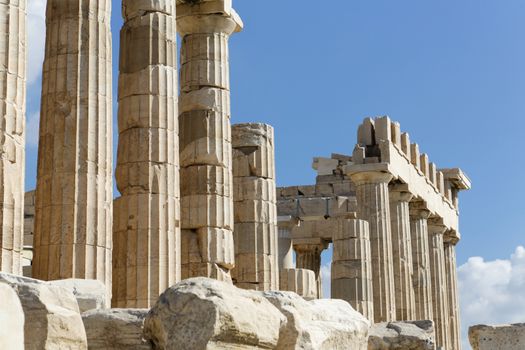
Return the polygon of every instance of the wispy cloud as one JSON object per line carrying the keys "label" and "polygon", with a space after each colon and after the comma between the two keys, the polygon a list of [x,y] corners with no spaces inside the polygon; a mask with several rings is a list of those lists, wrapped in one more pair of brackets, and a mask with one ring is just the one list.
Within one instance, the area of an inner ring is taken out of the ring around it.
{"label": "wispy cloud", "polygon": [[46,0],[28,0],[28,17],[27,21],[28,35],[28,69],[27,76],[28,86],[38,81],[41,75],[43,58],[44,58],[45,36],[45,16]]}
{"label": "wispy cloud", "polygon": [[458,269],[458,277],[460,293],[463,344],[465,349],[469,349],[468,338],[468,327],[477,324],[499,324],[525,322],[525,250],[524,246],[518,246],[510,259],[487,261],[480,257],[472,257]]}

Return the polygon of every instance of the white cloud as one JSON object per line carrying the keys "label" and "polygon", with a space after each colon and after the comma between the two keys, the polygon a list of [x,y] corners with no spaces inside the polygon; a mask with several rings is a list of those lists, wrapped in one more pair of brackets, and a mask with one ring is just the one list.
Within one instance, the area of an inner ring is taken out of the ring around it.
{"label": "white cloud", "polygon": [[323,298],[329,299],[331,295],[331,261],[323,265],[322,265],[320,270],[322,287]]}
{"label": "white cloud", "polygon": [[26,146],[28,147],[32,147],[36,148],[38,147],[39,135],[39,119],[40,121],[39,111],[28,116],[27,122],[26,125]]}
{"label": "white cloud", "polygon": [[28,17],[27,21],[28,37],[28,70],[27,75],[28,85],[32,84],[38,80],[41,74],[44,55],[45,39],[45,16],[46,0],[28,0]]}
{"label": "white cloud", "polygon": [[458,269],[458,279],[460,294],[462,333],[464,348],[468,350],[468,327],[477,324],[499,324],[525,322],[525,247],[519,246],[509,259],[503,260],[485,261],[480,257],[472,257]]}

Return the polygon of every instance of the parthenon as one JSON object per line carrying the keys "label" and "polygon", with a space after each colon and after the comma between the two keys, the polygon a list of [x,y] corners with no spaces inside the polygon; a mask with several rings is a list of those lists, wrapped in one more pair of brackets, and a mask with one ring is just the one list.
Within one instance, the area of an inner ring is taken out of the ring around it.
{"label": "parthenon", "polygon": [[[371,323],[433,320],[435,327],[435,343],[444,350],[461,350],[455,245],[460,241],[458,192],[470,189],[470,180],[460,168],[439,168],[390,117],[367,118],[357,127],[357,142],[347,144],[351,155],[334,154],[329,158],[314,158],[316,184],[276,188],[275,154],[279,151],[272,126],[259,122],[231,124],[228,38],[243,30],[243,22],[228,0],[122,0],[123,25],[121,30],[118,84],[118,148],[115,176],[113,181],[113,124],[111,14],[111,0],[47,0],[46,35],[36,192],[24,193],[25,57],[25,0],[5,0],[0,7],[0,36],[4,49],[0,51],[3,111],[2,136],[0,272],[47,281],[69,279],[96,280],[104,284],[104,297],[114,309],[153,308],[160,303],[159,296],[182,281],[203,276],[246,290],[262,292],[290,291],[309,301],[322,298],[342,299]],[[333,253],[331,267],[331,295],[322,295],[321,253],[332,245]],[[181,37],[180,74],[177,59],[177,34]],[[113,198],[114,183],[120,193]]]}

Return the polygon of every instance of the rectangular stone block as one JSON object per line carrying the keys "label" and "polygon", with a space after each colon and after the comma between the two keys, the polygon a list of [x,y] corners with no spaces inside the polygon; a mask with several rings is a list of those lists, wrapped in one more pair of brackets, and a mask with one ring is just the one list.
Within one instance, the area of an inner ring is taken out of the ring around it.
{"label": "rectangular stone block", "polygon": [[271,223],[276,222],[277,218],[277,214],[276,207],[274,203],[262,200],[247,200],[239,202],[235,202],[235,207],[234,216],[235,222],[241,222],[245,223],[249,222],[266,223]]}
{"label": "rectangular stone block", "polygon": [[332,262],[331,269],[331,278],[334,279],[357,278],[366,279],[371,281],[371,276],[370,271],[367,270],[368,266],[366,260],[338,260]]}
{"label": "rectangular stone block", "polygon": [[261,200],[273,203],[276,203],[276,191],[275,182],[273,179],[269,179],[257,177],[238,177],[233,179],[234,187],[234,202]]}
{"label": "rectangular stone block", "polygon": [[235,267],[232,271],[232,277],[237,280],[244,282],[261,283],[272,283],[272,275],[277,268],[274,257],[266,254],[236,254],[236,262]]}
{"label": "rectangular stone block", "polygon": [[217,166],[203,165],[194,165],[181,169],[180,173],[181,179],[181,196],[196,195],[217,195],[229,197],[233,196],[231,172],[226,168]]}
{"label": "rectangular stone block", "polygon": [[289,291],[294,292],[308,300],[314,299],[318,297],[317,292],[317,284],[315,274],[313,271],[305,269],[282,269],[280,272],[280,290],[285,291]]}
{"label": "rectangular stone block", "polygon": [[188,195],[181,198],[181,208],[182,228],[187,229],[195,229],[207,227],[212,227],[229,229],[233,229],[233,202],[231,197],[228,197],[216,195]]}
{"label": "rectangular stone block", "polygon": [[263,254],[272,254],[274,250],[272,246],[275,242],[277,231],[277,226],[273,223],[239,223],[235,222],[234,234],[235,250],[236,254],[256,253]]}

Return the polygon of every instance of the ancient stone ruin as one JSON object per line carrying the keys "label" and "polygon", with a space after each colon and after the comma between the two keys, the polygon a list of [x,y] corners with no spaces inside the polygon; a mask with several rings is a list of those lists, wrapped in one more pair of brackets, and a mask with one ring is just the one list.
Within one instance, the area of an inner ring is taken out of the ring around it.
{"label": "ancient stone ruin", "polygon": [[[26,0],[5,0],[0,3],[1,39],[5,49],[0,51],[3,104],[0,230],[0,348],[25,349],[178,349],[232,348],[247,349],[387,349],[410,343],[410,349],[460,350],[455,246],[460,241],[458,193],[471,187],[468,177],[458,168],[440,168],[388,117],[368,118],[359,126],[353,154],[313,159],[318,181],[313,185],[276,188],[274,127],[259,123],[231,125],[228,39],[244,27],[230,0],[122,0],[123,24],[120,43],[118,101],[118,149],[115,179],[120,196],[113,197],[111,0],[48,0],[37,182],[36,190],[24,194],[24,134],[25,114]],[[332,244],[331,295],[322,300],[321,253]],[[177,33],[181,37],[180,73],[177,66]]]}

